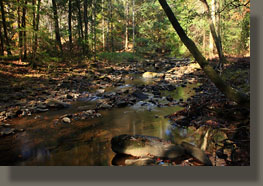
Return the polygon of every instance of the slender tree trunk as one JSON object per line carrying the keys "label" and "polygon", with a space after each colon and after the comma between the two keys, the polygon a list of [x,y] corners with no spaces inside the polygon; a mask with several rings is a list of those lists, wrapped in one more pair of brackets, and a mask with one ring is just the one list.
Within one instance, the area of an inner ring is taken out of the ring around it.
{"label": "slender tree trunk", "polygon": [[56,41],[62,55],[63,52],[61,40],[59,25],[58,18],[57,8],[56,4],[56,0],[52,0],[52,6],[54,18],[53,17],[54,21],[55,33],[56,37]]}
{"label": "slender tree trunk", "polygon": [[95,60],[96,62],[97,52],[97,32],[96,27],[97,23],[95,22],[97,22],[97,18],[96,5],[97,1],[95,0],[94,9],[94,40],[95,44],[94,47],[95,55],[94,53]]}
{"label": "slender tree trunk", "polygon": [[205,57],[206,55],[206,31],[207,30],[203,29],[203,50]]}
{"label": "slender tree trunk", "polygon": [[3,0],[0,0],[0,5],[2,17],[2,23],[4,31],[4,35],[5,39],[6,50],[8,54],[8,55],[12,55],[11,50],[11,48],[8,35],[6,20],[4,7]]}
{"label": "slender tree trunk", "polygon": [[135,0],[133,0],[132,3],[133,3],[132,6],[132,17],[133,15],[132,19],[133,31],[133,52],[135,52]]}
{"label": "slender tree trunk", "polygon": [[113,29],[113,13],[112,0],[110,0],[110,26],[111,40],[111,48],[112,50],[110,51],[114,52],[114,44]]}
{"label": "slender tree trunk", "polygon": [[83,26],[82,22],[81,7],[80,0],[77,0],[78,16],[78,27],[80,35],[79,36],[79,41],[82,47],[83,55],[85,52],[85,48],[83,44],[84,40]]}
{"label": "slender tree trunk", "polygon": [[105,51],[105,22],[104,7],[104,0],[102,0],[102,39],[103,47],[103,51]]}
{"label": "slender tree trunk", "polygon": [[92,7],[92,12],[93,28],[93,54],[95,62],[96,60],[96,51],[97,53],[96,49],[97,41],[96,43],[97,38],[96,37],[97,34],[96,31],[97,33],[96,28],[96,15],[97,17],[96,12],[96,2],[97,4],[96,0],[93,0]]}
{"label": "slender tree trunk", "polygon": [[110,49],[109,39],[110,25],[110,1],[107,1],[107,10],[108,8],[107,13],[107,24],[106,39],[106,48],[109,53]]}
{"label": "slender tree trunk", "polygon": [[78,27],[80,34],[80,38],[82,41],[84,37],[83,28],[82,20],[81,9],[80,0],[77,0],[78,15]]}
{"label": "slender tree trunk", "polygon": [[[109,10],[108,8],[108,12],[107,15],[108,13],[107,19],[107,23],[106,38],[106,48],[109,53],[109,39],[110,25],[109,14]],[[108,7],[109,9],[109,5],[108,3]]]}
{"label": "slender tree trunk", "polygon": [[233,88],[224,82],[222,79],[213,68],[212,68],[204,57],[196,46],[194,42],[189,38],[188,37],[176,18],[173,13],[171,9],[167,3],[166,0],[159,0],[159,2],[177,33],[179,36],[181,40],[191,53],[195,59],[199,64],[203,70],[210,79],[216,86],[216,87],[224,93],[227,98],[239,104],[244,106],[249,107],[250,102],[249,97],[245,94],[244,94]]}
{"label": "slender tree trunk", "polygon": [[68,27],[69,39],[69,43],[70,53],[72,50],[72,28],[71,24],[72,20],[72,0],[69,0],[68,3]]}
{"label": "slender tree trunk", "polygon": [[4,39],[2,35],[2,27],[0,23],[0,55],[3,56],[4,54]]}
{"label": "slender tree trunk", "polygon": [[209,59],[215,58],[214,57],[214,42],[213,37],[211,31],[209,34]]}
{"label": "slender tree trunk", "polygon": [[127,3],[126,7],[127,5],[126,10],[126,31],[124,32],[126,32],[125,36],[126,34],[125,45],[125,50],[128,50],[129,40],[129,1],[127,1]]}
{"label": "slender tree trunk", "polygon": [[26,20],[27,4],[27,0],[25,0],[23,5],[22,14],[22,25],[23,33],[22,31],[23,41],[23,58],[26,59],[27,57],[27,45],[26,30]]}
{"label": "slender tree trunk", "polygon": [[32,0],[32,13],[33,21],[32,19],[33,25],[33,30],[34,30],[32,38],[32,41],[35,35],[36,20],[36,10],[35,6],[36,4],[36,0]]}
{"label": "slender tree trunk", "polygon": [[88,37],[88,18],[87,14],[88,4],[88,0],[84,0],[84,31],[85,43],[85,47],[87,47],[87,49],[85,49],[85,53],[88,52],[89,52],[89,48]]}
{"label": "slender tree trunk", "polygon": [[21,9],[20,0],[17,0],[18,4],[17,13],[18,18],[17,16],[17,21],[19,32],[18,30],[19,36],[19,59],[20,63],[22,61],[23,45],[23,38],[21,28]]}
{"label": "slender tree trunk", "polygon": [[38,46],[38,34],[39,26],[40,14],[40,10],[41,0],[38,0],[37,3],[36,17],[34,29],[35,34],[34,37],[33,52],[33,62],[35,63],[36,58],[36,54]]}
{"label": "slender tree trunk", "polygon": [[[223,53],[221,41],[219,38],[217,32],[216,34],[215,23],[215,19],[213,15],[210,10],[209,6],[206,0],[200,0],[204,5],[206,9],[208,16],[207,15],[209,22],[210,30],[215,44],[216,46],[220,61],[221,64],[225,63],[226,61],[225,57]],[[212,3],[212,6],[214,6],[214,3]]]}

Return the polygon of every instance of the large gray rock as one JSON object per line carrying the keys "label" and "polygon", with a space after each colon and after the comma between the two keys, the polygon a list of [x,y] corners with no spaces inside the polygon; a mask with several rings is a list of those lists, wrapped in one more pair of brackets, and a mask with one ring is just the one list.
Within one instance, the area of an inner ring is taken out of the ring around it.
{"label": "large gray rock", "polygon": [[149,136],[133,135],[135,136],[123,134],[125,135],[115,136],[111,141],[112,149],[115,153],[119,153],[126,154],[138,157],[144,157],[153,156],[158,157],[175,158],[179,157],[185,154],[184,149],[181,147],[177,145],[172,144],[171,142],[160,139],[156,137]]}
{"label": "large gray rock", "polygon": [[131,155],[137,157],[159,157],[164,158],[175,159],[187,155],[189,155],[195,158],[201,162],[205,165],[211,166],[212,164],[205,152],[191,144],[184,142],[178,144],[174,144],[169,141],[161,139],[156,137],[139,135],[130,135],[125,134],[117,136],[112,138],[111,143],[112,150],[116,153]]}

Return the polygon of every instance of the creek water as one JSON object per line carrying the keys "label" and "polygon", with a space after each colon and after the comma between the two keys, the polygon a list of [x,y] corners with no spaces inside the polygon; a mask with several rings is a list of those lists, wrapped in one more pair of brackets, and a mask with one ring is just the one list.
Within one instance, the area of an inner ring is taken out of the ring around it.
{"label": "creek water", "polygon": [[[196,145],[200,146],[202,137],[207,130],[199,131],[192,127],[186,128],[182,128],[171,125],[170,121],[165,116],[180,110],[183,107],[177,106],[146,109],[142,106],[130,106],[123,108],[115,108],[108,110],[100,110],[99,113],[103,116],[99,118],[90,119],[83,121],[75,121],[69,124],[55,124],[54,120],[60,116],[69,113],[77,112],[77,107],[94,103],[84,100],[72,103],[71,107],[61,110],[49,111],[45,113],[37,114],[27,117],[14,119],[10,122],[16,125],[27,130],[25,132],[19,133],[2,141],[2,145],[9,146],[1,156],[1,162],[5,161],[15,165],[94,165],[98,166],[103,165],[105,166],[110,165],[115,154],[111,149],[111,138],[117,135],[124,134],[136,134],[154,136],[164,139],[185,140]],[[183,99],[185,100],[194,94],[193,88],[199,85],[189,84],[185,87],[179,87],[175,90],[171,92],[163,92],[164,95],[170,95],[175,99]],[[139,83],[149,83],[136,79],[133,81],[129,81],[123,86],[117,88],[125,88],[133,85],[134,82]]]}

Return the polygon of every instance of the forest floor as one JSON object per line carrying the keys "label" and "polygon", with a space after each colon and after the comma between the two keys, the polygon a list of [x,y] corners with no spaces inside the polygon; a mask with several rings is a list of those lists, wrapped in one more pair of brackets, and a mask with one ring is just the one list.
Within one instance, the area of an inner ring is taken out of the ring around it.
{"label": "forest floor", "polygon": [[[228,138],[219,145],[215,153],[227,165],[250,165],[250,148],[250,112],[249,108],[243,108],[233,102],[229,101],[225,97],[213,84],[205,75],[196,63],[192,63],[188,60],[180,60],[169,58],[161,58],[159,59],[147,59],[141,63],[135,62],[129,62],[111,63],[103,61],[97,62],[84,61],[78,64],[62,64],[52,63],[48,66],[43,66],[33,70],[30,66],[8,63],[0,63],[0,122],[2,122],[0,129],[0,137],[9,136],[20,131],[15,127],[9,127],[8,120],[18,117],[22,117],[36,113],[47,112],[52,109],[57,109],[66,107],[71,103],[95,91],[96,95],[101,94],[105,95],[107,89],[124,85],[124,82],[135,77],[128,77],[127,74],[142,74],[147,71],[157,73],[149,75],[158,77],[159,85],[150,86],[144,85],[138,85],[136,90],[131,93],[129,97],[121,91],[116,94],[108,95],[108,100],[96,106],[95,110],[104,109],[110,109],[116,107],[123,107],[134,103],[139,100],[143,100],[145,96],[144,91],[151,91],[155,96],[159,94],[160,90],[174,90],[178,85],[183,87],[187,84],[198,83],[202,85],[194,89],[196,94],[187,100],[175,100],[167,95],[167,106],[177,104],[185,108],[185,109],[168,116],[171,120],[173,125],[182,126],[193,126],[197,128],[204,125],[225,130]],[[229,64],[225,64],[225,69],[222,73],[222,77],[230,84],[234,87],[250,95],[249,76],[250,58],[238,58],[228,57]],[[217,60],[210,61],[211,65],[216,66]],[[160,73],[160,68],[163,73]]]}

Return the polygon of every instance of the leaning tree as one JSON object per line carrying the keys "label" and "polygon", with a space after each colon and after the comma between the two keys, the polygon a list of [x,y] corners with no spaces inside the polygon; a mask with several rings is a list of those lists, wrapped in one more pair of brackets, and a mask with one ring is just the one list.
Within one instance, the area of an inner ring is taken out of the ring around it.
{"label": "leaning tree", "polygon": [[193,41],[188,37],[178,21],[171,9],[167,3],[166,0],[158,0],[161,5],[173,27],[175,29],[181,40],[191,53],[195,59],[199,64],[205,73],[216,86],[218,89],[222,91],[227,98],[243,106],[249,107],[250,101],[249,96],[235,89],[226,83],[212,67],[205,58],[199,50]]}

